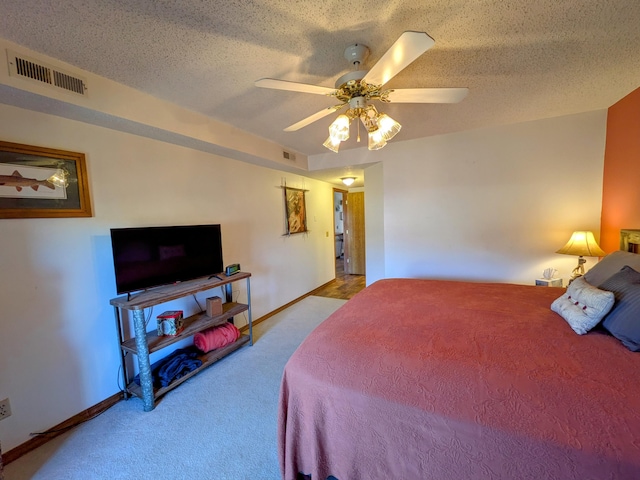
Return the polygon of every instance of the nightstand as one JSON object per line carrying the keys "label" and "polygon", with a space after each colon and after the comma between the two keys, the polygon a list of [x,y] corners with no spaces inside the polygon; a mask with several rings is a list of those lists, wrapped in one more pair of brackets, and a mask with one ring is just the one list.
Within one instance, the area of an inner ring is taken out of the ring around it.
{"label": "nightstand", "polygon": [[535,281],[535,285],[537,286],[558,287],[562,287],[563,283],[561,278],[557,278],[547,279],[542,278],[540,279],[536,279]]}

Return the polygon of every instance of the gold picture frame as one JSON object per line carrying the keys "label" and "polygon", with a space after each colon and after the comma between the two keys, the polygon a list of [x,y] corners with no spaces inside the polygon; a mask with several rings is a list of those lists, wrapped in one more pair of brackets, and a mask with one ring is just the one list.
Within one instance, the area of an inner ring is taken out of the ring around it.
{"label": "gold picture frame", "polygon": [[0,218],[92,217],[92,212],[85,158],[83,153],[67,151],[0,141]]}
{"label": "gold picture frame", "polygon": [[285,233],[288,235],[307,232],[307,222],[306,211],[305,194],[306,190],[295,188],[283,187],[285,203],[286,225],[287,232]]}

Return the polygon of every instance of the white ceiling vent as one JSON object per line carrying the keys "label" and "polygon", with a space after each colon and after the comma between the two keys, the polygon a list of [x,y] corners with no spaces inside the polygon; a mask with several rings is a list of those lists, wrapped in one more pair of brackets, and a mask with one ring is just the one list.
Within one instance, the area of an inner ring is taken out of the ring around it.
{"label": "white ceiling vent", "polygon": [[283,150],[283,158],[293,161],[297,160],[296,159],[296,157],[294,153],[291,153]]}
{"label": "white ceiling vent", "polygon": [[85,80],[80,77],[66,73],[60,69],[9,50],[7,50],[7,54],[10,76],[34,80],[63,90],[83,96],[87,95],[87,88]]}

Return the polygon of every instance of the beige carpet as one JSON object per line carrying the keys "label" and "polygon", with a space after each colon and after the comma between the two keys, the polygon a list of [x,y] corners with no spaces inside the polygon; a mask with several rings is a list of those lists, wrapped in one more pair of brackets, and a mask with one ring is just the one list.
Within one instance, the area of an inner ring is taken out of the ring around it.
{"label": "beige carpet", "polygon": [[254,345],[245,347],[208,368],[165,396],[152,412],[143,412],[141,400],[135,398],[120,402],[97,418],[85,423],[4,467],[5,480],[42,479],[50,480],[127,479],[176,479],[255,480],[280,478],[277,456],[276,431],[277,406],[280,381],[285,363],[308,333],[343,304],[344,300],[311,296],[256,326],[254,330]]}

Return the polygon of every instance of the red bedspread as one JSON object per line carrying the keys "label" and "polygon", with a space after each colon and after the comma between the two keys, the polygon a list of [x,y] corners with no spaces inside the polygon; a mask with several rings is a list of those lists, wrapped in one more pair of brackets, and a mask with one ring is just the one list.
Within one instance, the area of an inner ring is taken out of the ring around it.
{"label": "red bedspread", "polygon": [[461,479],[640,479],[640,354],[629,351],[611,336],[596,331],[580,337],[549,306],[562,293],[562,289],[516,285],[396,279],[378,281],[351,299],[310,334],[287,363],[281,385],[278,432],[280,461],[284,480],[295,480],[300,473],[324,480],[331,474],[340,480]]}

